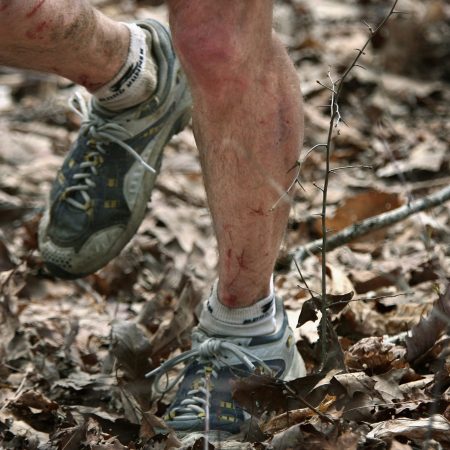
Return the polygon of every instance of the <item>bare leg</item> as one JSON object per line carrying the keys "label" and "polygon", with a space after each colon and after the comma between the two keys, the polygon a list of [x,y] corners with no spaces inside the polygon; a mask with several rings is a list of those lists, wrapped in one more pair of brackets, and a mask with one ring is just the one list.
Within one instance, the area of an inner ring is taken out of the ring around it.
{"label": "bare leg", "polygon": [[282,203],[273,211],[269,210],[293,180],[293,173],[288,171],[296,161],[303,136],[303,120],[298,78],[285,50],[272,32],[272,0],[228,0],[224,2],[213,0],[169,0],[171,24],[174,43],[191,85],[194,102],[194,128],[202,163],[206,188],[219,248],[219,298],[223,304],[233,307],[248,306],[269,293],[269,282],[290,211],[288,203]]}
{"label": "bare leg", "polygon": [[125,26],[108,18],[93,8],[87,0],[0,0],[0,64],[58,74],[86,87],[89,91],[94,91],[111,80],[121,67],[126,57],[129,44],[129,32]]}

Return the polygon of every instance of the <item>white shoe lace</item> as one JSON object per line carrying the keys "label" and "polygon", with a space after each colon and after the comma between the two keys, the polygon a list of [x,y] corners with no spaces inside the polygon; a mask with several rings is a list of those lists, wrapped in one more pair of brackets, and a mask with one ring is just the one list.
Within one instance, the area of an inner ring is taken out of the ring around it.
{"label": "white shoe lace", "polygon": [[[208,423],[209,409],[209,375],[216,379],[218,375],[217,371],[224,362],[222,358],[228,358],[227,353],[234,356],[245,365],[250,372],[254,372],[256,367],[249,358],[251,358],[268,373],[272,373],[272,371],[263,360],[254,355],[250,351],[235,344],[219,338],[207,338],[195,348],[174,357],[166,361],[159,367],[145,375],[149,378],[155,376],[154,385],[155,392],[162,395],[172,389],[184,375],[188,366],[176,376],[174,380],[167,382],[165,386],[161,387],[161,378],[177,365],[184,362],[189,363],[195,361],[202,363],[203,367],[196,371],[200,378],[197,388],[187,391],[187,398],[181,401],[180,405],[171,409],[171,414],[176,414],[177,420],[190,420],[198,418],[199,416],[205,416],[206,423]],[[209,366],[211,370],[207,370]]]}
{"label": "white shoe lace", "polygon": [[[103,146],[112,142],[116,144],[126,151],[147,170],[152,173],[156,173],[156,170],[145,162],[144,160],[134,149],[123,141],[132,137],[132,134],[122,126],[117,123],[108,121],[96,115],[89,113],[89,109],[86,101],[79,92],[76,92],[69,101],[70,108],[82,118],[80,133],[84,134],[90,138],[95,142],[95,148],[86,154],[86,160],[79,164],[81,171],[72,177],[78,183],[66,188],[64,192],[64,200],[79,209],[86,211],[91,207],[91,199],[89,193],[89,189],[95,187],[96,185],[92,178],[98,174],[96,167],[101,159],[106,155],[106,151]],[[79,192],[84,200],[84,204],[78,201],[69,195],[74,192]]]}

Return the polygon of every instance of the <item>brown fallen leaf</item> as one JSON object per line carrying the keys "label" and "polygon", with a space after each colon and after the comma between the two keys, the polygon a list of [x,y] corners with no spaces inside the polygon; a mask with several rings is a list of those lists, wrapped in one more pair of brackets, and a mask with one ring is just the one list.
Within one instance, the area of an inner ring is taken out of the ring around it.
{"label": "brown fallen leaf", "polygon": [[36,409],[43,411],[53,411],[58,409],[58,404],[44,396],[43,394],[32,390],[27,390],[20,395],[14,402],[15,403],[24,406]]}
{"label": "brown fallen leaf", "polygon": [[[378,191],[370,190],[345,199],[344,199],[336,210],[333,216],[327,219],[326,224],[328,230],[339,231],[355,223],[367,218],[378,215],[396,208],[403,204],[398,194]],[[370,238],[373,240],[383,239],[386,231],[380,230],[360,238],[365,242]],[[321,219],[317,219],[314,224],[314,231],[321,237]]]}
{"label": "brown fallen leaf", "polygon": [[[292,410],[274,417],[262,425],[261,428],[263,432],[272,434],[280,431],[296,423],[299,423],[318,414],[310,408],[303,408],[301,409]],[[316,409],[322,413],[326,413],[334,403],[336,399],[336,397],[327,394],[320,404]]]}
{"label": "brown fallen leaf", "polygon": [[442,416],[437,414],[429,418],[419,419],[415,420],[402,418],[384,421],[374,425],[374,428],[368,433],[367,437],[373,439],[380,439],[385,441],[389,441],[396,436],[402,436],[411,440],[418,444],[423,443],[426,438],[431,437],[442,444],[450,445],[450,422]]}
{"label": "brown fallen leaf", "polygon": [[351,272],[350,277],[357,293],[361,294],[376,290],[378,289],[395,285],[398,278],[402,272],[402,268],[394,262],[389,269],[389,267],[385,267],[381,270],[356,270]]}
{"label": "brown fallen leaf", "polygon": [[430,349],[437,340],[443,331],[449,326],[450,320],[450,283],[446,288],[445,292],[439,296],[438,300],[434,304],[432,310],[426,318],[422,318],[419,323],[412,328],[409,336],[405,340],[407,351],[406,357],[409,362],[413,361]]}
{"label": "brown fallen leaf", "polygon": [[177,437],[174,431],[168,428],[164,421],[160,418],[149,412],[145,412],[142,416],[142,420],[139,433],[139,437],[148,445],[151,445],[151,440],[158,435],[162,438],[158,440],[160,445],[161,450],[177,448],[181,446],[181,442]]}
{"label": "brown fallen leaf", "polygon": [[151,343],[153,348],[151,355],[152,360],[157,364],[161,358],[167,357],[172,351],[181,346],[186,345],[190,338],[189,333],[195,323],[195,310],[202,298],[201,292],[191,278],[185,280],[185,284],[181,293],[178,307],[167,327],[160,327],[157,332],[152,338]]}
{"label": "brown fallen leaf", "polygon": [[302,406],[290,396],[288,391],[284,387],[284,382],[271,377],[263,375],[251,375],[251,376],[234,380],[231,383],[232,396],[239,404],[253,415],[258,416],[267,411],[274,411],[279,413]]}
{"label": "brown fallen leaf", "polygon": [[391,368],[396,368],[405,367],[405,361],[401,361],[405,354],[404,348],[384,341],[383,337],[368,337],[360,340],[348,349],[345,353],[345,362],[347,367],[352,370],[370,370],[379,373],[385,372]]}
{"label": "brown fallen leaf", "polygon": [[149,337],[144,327],[138,324],[127,321],[117,322],[112,323],[112,345],[111,352],[117,359],[119,365],[125,372],[128,378],[132,380],[141,380],[145,379],[145,374],[152,368],[148,360],[152,352],[152,347],[149,340]]}
{"label": "brown fallen leaf", "polygon": [[4,271],[13,269],[14,265],[11,261],[10,255],[8,249],[2,239],[0,239],[0,272],[4,272]]}

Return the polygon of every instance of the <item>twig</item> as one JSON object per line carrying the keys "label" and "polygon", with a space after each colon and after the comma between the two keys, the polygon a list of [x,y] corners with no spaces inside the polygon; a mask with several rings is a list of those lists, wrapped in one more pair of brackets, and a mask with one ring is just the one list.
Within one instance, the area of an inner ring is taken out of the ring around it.
{"label": "twig", "polygon": [[314,293],[315,294],[318,294],[312,291],[309,286],[305,279],[297,262],[294,257],[294,259],[293,260],[298,272],[301,279],[301,280],[305,286],[305,289],[309,292],[311,297],[315,297]]}
{"label": "twig", "polygon": [[[412,215],[440,205],[450,200],[450,185],[434,193],[390,211],[367,219],[345,228],[331,237],[327,239],[326,251],[330,251],[348,243],[357,238],[369,233],[402,221]],[[302,247],[296,249],[291,255],[299,262],[304,261],[309,255],[321,253],[323,243],[322,239],[318,239]]]}
{"label": "twig", "polygon": [[346,166],[344,166],[336,167],[329,170],[333,173],[340,170],[354,169],[358,168],[365,169],[373,169],[373,166],[367,165],[350,165]]}
{"label": "twig", "polygon": [[401,296],[408,295],[408,292],[400,292],[402,293],[392,294],[387,294],[382,296],[374,297],[361,297],[350,299],[351,300],[339,301],[334,302],[329,306],[346,305],[351,302],[360,302],[373,301],[377,301],[389,298],[395,298]]}
{"label": "twig", "polygon": [[269,211],[271,212],[278,206],[279,202],[289,195],[291,191],[297,182],[298,182],[301,187],[302,187],[298,180],[300,168],[298,165],[297,172],[294,179],[291,183],[287,189],[278,199],[272,206]]}
{"label": "twig", "polygon": [[11,403],[19,398],[23,391],[28,377],[28,374],[32,371],[28,370],[27,370],[22,379],[20,384],[16,390],[14,396],[10,399],[6,401],[0,409],[0,413],[1,412],[8,407]]}
{"label": "twig", "polygon": [[[334,130],[338,127],[341,122],[347,125],[342,118],[339,107],[339,99],[346,79],[348,75],[358,64],[360,57],[365,54],[365,50],[373,38],[385,24],[394,12],[397,4],[399,0],[395,0],[392,5],[390,10],[374,31],[368,24],[369,36],[361,49],[357,49],[357,54],[342,75],[338,80],[334,80],[329,70],[328,75],[331,85],[328,89],[331,93],[330,110],[330,119],[326,143],[325,147],[326,151],[326,157],[325,161],[326,165],[323,189],[322,211],[321,216],[322,239],[321,254],[322,252],[321,269],[321,316],[320,330],[322,366],[324,365],[327,358],[327,325],[328,321],[327,314],[327,291],[326,268],[327,264],[326,257],[326,253],[329,249],[329,245],[327,237],[326,216],[327,210],[327,198],[330,174],[334,171],[330,168],[331,144]],[[325,85],[319,82],[321,86]],[[337,168],[333,170],[338,170],[341,168]]]}
{"label": "twig", "polygon": [[302,396],[289,386],[285,383],[285,389],[290,392],[293,396],[299,400],[309,409],[315,413],[323,419],[332,424],[335,424],[335,422],[332,417],[331,417],[326,414],[322,413],[319,409],[315,407],[310,403]]}

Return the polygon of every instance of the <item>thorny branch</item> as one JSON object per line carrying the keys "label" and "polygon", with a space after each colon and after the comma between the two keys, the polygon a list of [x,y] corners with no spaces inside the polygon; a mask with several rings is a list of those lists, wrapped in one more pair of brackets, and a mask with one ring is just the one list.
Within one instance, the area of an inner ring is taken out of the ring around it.
{"label": "thorny branch", "polygon": [[322,235],[322,242],[321,251],[322,255],[321,268],[321,312],[322,314],[320,326],[321,345],[322,365],[325,364],[327,353],[327,341],[326,337],[327,331],[327,291],[326,268],[326,253],[328,249],[326,221],[327,207],[327,198],[330,174],[334,172],[330,167],[331,145],[334,130],[341,122],[345,123],[342,118],[339,107],[339,99],[346,79],[352,69],[359,65],[358,61],[371,41],[379,32],[394,13],[398,0],[394,0],[390,10],[374,31],[369,25],[369,36],[361,49],[357,49],[357,54],[344,72],[340,79],[334,81],[330,71],[328,75],[331,84],[328,88],[331,93],[330,110],[330,120],[325,148],[326,152],[326,165],[324,182],[322,190],[323,196],[321,217]]}

